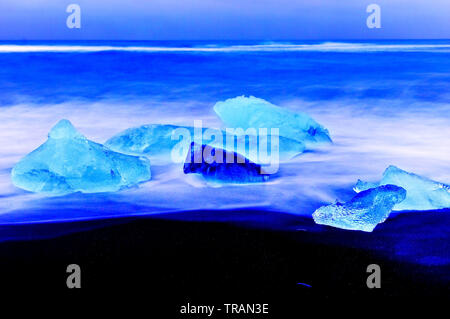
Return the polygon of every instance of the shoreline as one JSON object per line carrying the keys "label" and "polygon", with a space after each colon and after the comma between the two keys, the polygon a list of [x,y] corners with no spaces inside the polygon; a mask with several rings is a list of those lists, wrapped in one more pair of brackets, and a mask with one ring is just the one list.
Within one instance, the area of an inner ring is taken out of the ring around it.
{"label": "shoreline", "polygon": [[[65,264],[78,263],[87,269],[85,287],[103,290],[129,289],[146,284],[166,292],[177,286],[177,296],[214,290],[216,286],[224,287],[224,291],[239,289],[270,295],[273,290],[281,289],[302,295],[311,294],[310,285],[314,295],[332,296],[340,291],[353,294],[370,292],[365,285],[367,265],[375,263],[381,266],[383,273],[383,295],[436,295],[445,293],[450,282],[447,238],[450,218],[447,211],[404,214],[397,214],[378,226],[372,233],[342,230],[314,224],[311,218],[286,214],[253,210],[236,210],[218,212],[204,211],[182,212],[155,216],[137,217],[85,222],[76,222],[77,226],[64,223],[40,225],[40,229],[31,224],[12,227],[0,226],[3,237],[9,227],[10,236],[21,233],[21,239],[0,242],[0,272],[9,274],[3,287],[20,287],[21,283],[53,290],[65,289],[64,280]],[[37,239],[38,233],[53,237]],[[35,271],[45,275],[36,277]],[[28,267],[32,267],[34,272],[27,272]],[[117,282],[109,282],[112,276]],[[428,228],[434,233],[425,233]]]}

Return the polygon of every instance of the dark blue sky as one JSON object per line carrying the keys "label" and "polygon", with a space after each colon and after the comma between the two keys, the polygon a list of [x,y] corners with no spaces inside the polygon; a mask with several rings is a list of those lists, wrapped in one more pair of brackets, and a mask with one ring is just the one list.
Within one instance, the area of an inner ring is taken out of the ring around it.
{"label": "dark blue sky", "polygon": [[[194,40],[227,39],[342,39],[403,38],[407,39],[428,38],[450,38],[450,0],[261,0],[257,1],[243,0],[105,0],[1,0],[0,5],[0,39],[11,40],[34,39],[94,39],[161,40],[190,39]],[[66,24],[66,7],[72,3],[80,4],[82,13],[82,29],[67,29]],[[367,15],[366,8],[371,2],[381,6],[382,29],[369,29],[366,25]]]}

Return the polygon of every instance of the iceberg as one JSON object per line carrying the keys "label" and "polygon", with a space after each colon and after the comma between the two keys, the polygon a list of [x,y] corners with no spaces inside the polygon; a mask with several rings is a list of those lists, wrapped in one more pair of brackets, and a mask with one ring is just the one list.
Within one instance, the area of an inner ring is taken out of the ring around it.
{"label": "iceberg", "polygon": [[308,115],[304,113],[290,111],[272,104],[262,99],[251,96],[249,97],[242,96],[215,103],[214,110],[226,126],[245,129],[252,128],[265,128],[270,129],[275,128],[279,128],[279,135],[288,138],[305,143],[307,146],[318,143],[330,143],[331,141],[328,130],[319,124]]}
{"label": "iceberg", "polygon": [[357,192],[360,192],[377,186],[389,184],[396,185],[403,188],[407,191],[406,199],[401,203],[395,206],[394,210],[398,211],[405,210],[420,210],[420,211],[441,209],[446,208],[450,208],[450,186],[412,173],[407,172],[395,166],[389,166],[384,172],[381,180],[377,183],[370,183],[359,180],[353,189]]}
{"label": "iceberg", "polygon": [[[131,128],[117,134],[105,142],[106,146],[114,151],[131,155],[146,156],[150,158],[153,164],[166,164],[171,162],[182,163],[188,154],[191,143],[195,141],[198,144],[203,144],[221,148],[231,152],[236,152],[248,158],[255,163],[267,163],[274,155],[273,153],[277,152],[277,160],[285,161],[289,160],[305,151],[305,145],[301,142],[280,136],[265,135],[256,133],[255,135],[249,134],[232,134],[218,129],[158,124],[150,124],[134,128]],[[233,131],[233,133],[238,133],[238,131]]]}
{"label": "iceberg", "polygon": [[394,205],[402,202],[406,196],[406,192],[403,188],[393,185],[386,185],[366,190],[358,194],[347,203],[337,203],[330,205],[321,207],[312,214],[315,223],[350,230],[356,230],[372,232],[376,225],[385,221],[389,215]]}
{"label": "iceberg", "polygon": [[50,131],[47,141],[18,162],[12,169],[12,181],[14,185],[28,191],[56,195],[62,195],[75,192],[91,193],[116,191],[122,188],[131,186],[151,179],[150,163],[148,159],[117,153],[100,144],[90,141],[77,131],[68,120],[61,120]]}
{"label": "iceberg", "polygon": [[265,172],[262,166],[254,163],[241,155],[234,152],[230,152],[208,145],[200,145],[193,142],[190,147],[190,150],[186,158],[183,169],[185,174],[193,173],[202,175],[208,181],[244,184],[248,183],[263,182],[267,181],[270,177]]}

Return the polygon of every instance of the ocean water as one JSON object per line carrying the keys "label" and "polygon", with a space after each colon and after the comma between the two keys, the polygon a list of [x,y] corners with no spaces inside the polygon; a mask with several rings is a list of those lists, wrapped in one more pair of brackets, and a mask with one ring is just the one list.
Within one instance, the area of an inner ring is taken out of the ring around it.
{"label": "ocean water", "polygon": [[[386,167],[392,165],[449,184],[450,177],[450,41],[308,42],[4,42],[0,43],[0,225],[54,222],[204,210],[254,209],[298,215],[309,216],[319,207],[337,200],[346,201],[354,195],[352,188],[359,178],[368,181],[378,180]],[[102,143],[115,134],[127,128],[147,124],[175,124],[192,126],[195,120],[201,120],[206,127],[223,127],[211,108],[218,101],[242,95],[255,96],[289,109],[306,112],[329,130],[334,143],[299,156],[287,163],[282,163],[278,175],[268,183],[255,185],[211,187],[194,176],[183,174],[182,165],[152,166],[152,181],[115,193],[93,194],[74,194],[58,197],[48,197],[20,190],[11,184],[10,171],[16,162],[44,142],[51,127],[62,118],[69,119],[79,131],[91,140]]]}

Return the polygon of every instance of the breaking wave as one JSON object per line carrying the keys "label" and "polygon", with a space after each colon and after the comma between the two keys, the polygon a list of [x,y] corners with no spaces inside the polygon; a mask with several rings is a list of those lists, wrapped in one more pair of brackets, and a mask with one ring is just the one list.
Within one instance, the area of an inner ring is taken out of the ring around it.
{"label": "breaking wave", "polygon": [[193,53],[200,52],[210,53],[257,52],[294,52],[298,51],[327,52],[427,52],[450,52],[450,44],[433,44],[429,43],[425,44],[416,44],[360,43],[329,42],[310,44],[270,43],[266,44],[246,45],[231,45],[227,46],[215,45],[191,46],[192,47],[176,46],[130,46],[108,45],[69,45],[17,44],[6,44],[0,45],[0,53],[21,53],[44,52],[69,52],[88,53],[110,51],[141,52],[156,53],[160,52],[165,53],[176,52],[185,53]]}

